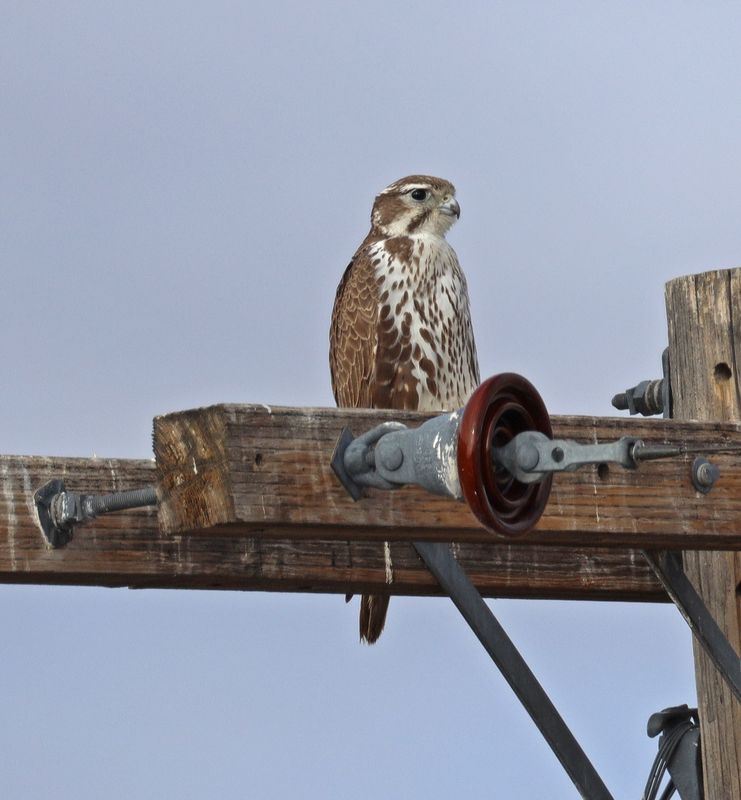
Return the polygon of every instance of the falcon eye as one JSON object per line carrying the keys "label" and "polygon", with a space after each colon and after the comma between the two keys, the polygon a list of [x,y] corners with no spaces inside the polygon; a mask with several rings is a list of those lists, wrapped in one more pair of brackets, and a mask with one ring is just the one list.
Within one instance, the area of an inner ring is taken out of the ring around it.
{"label": "falcon eye", "polygon": [[411,192],[412,198],[418,201],[424,201],[427,197],[428,194],[426,190],[422,189],[416,189]]}

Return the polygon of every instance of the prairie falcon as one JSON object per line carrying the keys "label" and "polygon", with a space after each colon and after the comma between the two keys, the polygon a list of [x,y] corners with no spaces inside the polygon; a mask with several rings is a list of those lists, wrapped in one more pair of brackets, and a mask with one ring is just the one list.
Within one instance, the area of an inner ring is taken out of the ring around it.
{"label": "prairie falcon", "polygon": [[[444,179],[415,174],[392,183],[375,198],[371,216],[371,228],[346,269],[337,290],[330,328],[330,365],[333,391],[338,407],[405,409],[442,412],[463,406],[480,381],[466,281],[454,251],[444,236],[461,214],[453,185]],[[389,595],[364,595],[361,601],[360,640],[375,643],[384,626]]]}

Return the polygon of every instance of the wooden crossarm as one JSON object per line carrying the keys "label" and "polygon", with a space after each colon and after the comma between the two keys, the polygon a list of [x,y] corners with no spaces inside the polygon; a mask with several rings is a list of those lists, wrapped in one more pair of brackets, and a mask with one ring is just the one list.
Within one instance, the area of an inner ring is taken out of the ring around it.
{"label": "wooden crossarm", "polygon": [[[420,414],[384,411],[282,408],[263,406],[220,405],[155,418],[154,447],[160,473],[160,524],[166,533],[257,535],[267,539],[304,538],[404,541],[427,540],[487,543],[502,541],[481,526],[464,504],[409,486],[397,491],[373,491],[355,504],[330,469],[330,458],[340,430],[347,425],[356,435],[386,420],[397,419],[414,426],[427,417]],[[550,500],[536,530],[516,541],[524,545],[669,549],[741,549],[741,453],[712,454],[711,459],[721,467],[721,477],[708,495],[694,490],[690,476],[691,455],[643,463],[635,471],[616,466],[591,467],[556,475]],[[741,425],[624,418],[553,417],[554,436],[583,442],[610,441],[624,435],[637,436],[649,443],[670,442],[697,449],[730,444],[741,448]]]}

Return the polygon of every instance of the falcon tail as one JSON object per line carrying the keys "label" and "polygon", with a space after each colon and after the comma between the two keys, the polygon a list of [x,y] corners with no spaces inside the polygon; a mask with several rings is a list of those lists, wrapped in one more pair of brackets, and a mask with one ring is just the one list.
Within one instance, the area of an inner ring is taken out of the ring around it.
{"label": "falcon tail", "polygon": [[375,643],[380,636],[384,627],[390,597],[387,595],[363,595],[361,599],[359,623],[360,637],[361,642],[369,644]]}

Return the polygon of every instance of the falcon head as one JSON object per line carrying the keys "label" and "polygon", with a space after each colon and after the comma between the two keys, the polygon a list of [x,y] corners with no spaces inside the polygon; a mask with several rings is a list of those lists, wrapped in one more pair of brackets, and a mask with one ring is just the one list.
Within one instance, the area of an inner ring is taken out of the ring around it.
{"label": "falcon head", "polygon": [[429,176],[414,175],[397,180],[381,192],[375,199],[371,217],[373,227],[385,237],[403,236],[412,234],[425,233],[443,236],[460,216],[460,208],[455,198],[455,188],[451,183],[443,179]]}

